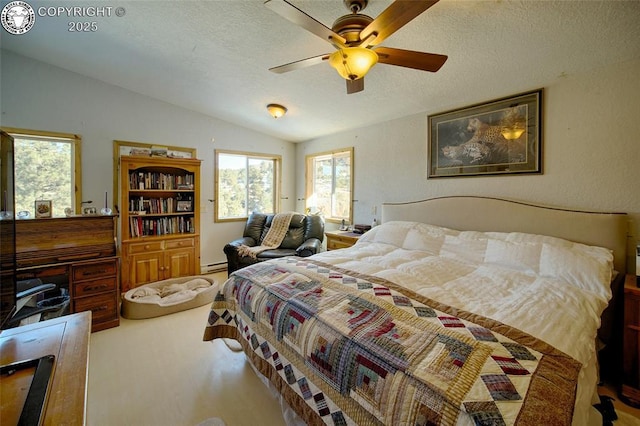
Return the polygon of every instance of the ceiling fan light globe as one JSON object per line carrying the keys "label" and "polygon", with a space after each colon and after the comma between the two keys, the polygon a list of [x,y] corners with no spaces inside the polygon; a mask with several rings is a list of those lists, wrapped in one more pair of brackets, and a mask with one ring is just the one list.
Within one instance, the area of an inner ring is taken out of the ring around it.
{"label": "ceiling fan light globe", "polygon": [[329,59],[329,63],[339,74],[343,78],[349,80],[355,80],[364,77],[367,73],[378,61],[378,57],[376,53],[370,49],[359,47],[349,47],[338,50],[330,55]]}

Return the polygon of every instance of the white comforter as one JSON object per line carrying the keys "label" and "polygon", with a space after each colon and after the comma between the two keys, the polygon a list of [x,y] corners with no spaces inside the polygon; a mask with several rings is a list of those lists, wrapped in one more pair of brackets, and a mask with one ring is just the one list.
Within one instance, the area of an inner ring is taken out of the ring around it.
{"label": "white comforter", "polygon": [[367,231],[352,248],[319,253],[312,258],[340,267],[383,278],[406,287],[420,294],[454,307],[485,316],[515,327],[547,342],[583,364],[574,415],[574,425],[584,425],[588,422],[597,380],[595,352],[595,343],[601,315],[611,297],[610,284],[613,272],[613,256],[609,250],[575,243],[551,237],[518,233],[498,233],[462,232],[414,222],[390,222]]}

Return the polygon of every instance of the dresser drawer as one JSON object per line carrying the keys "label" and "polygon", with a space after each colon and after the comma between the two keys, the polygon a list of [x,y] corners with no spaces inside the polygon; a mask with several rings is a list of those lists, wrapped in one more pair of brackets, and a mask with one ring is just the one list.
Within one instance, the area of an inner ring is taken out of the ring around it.
{"label": "dresser drawer", "polygon": [[119,318],[118,317],[116,292],[113,292],[104,294],[90,297],[79,298],[75,299],[75,307],[74,312],[91,311],[92,313],[92,324],[109,321]]}
{"label": "dresser drawer", "polygon": [[194,247],[194,241],[193,237],[188,239],[182,239],[170,240],[166,241],[166,249],[184,248],[187,247]]}
{"label": "dresser drawer", "polygon": [[357,242],[361,235],[349,232],[326,232],[327,242],[327,250],[332,250],[351,247],[353,245]]}
{"label": "dresser drawer", "polygon": [[73,277],[74,281],[94,279],[105,277],[114,277],[117,273],[117,260],[110,260],[108,261],[96,262],[74,265],[73,268]]}
{"label": "dresser drawer", "polygon": [[155,251],[159,251],[163,249],[162,245],[162,241],[157,241],[155,242],[137,243],[129,245],[129,254],[135,254]]}
{"label": "dresser drawer", "polygon": [[354,242],[337,240],[332,238],[327,240],[327,250],[332,250],[352,247],[353,243]]}
{"label": "dresser drawer", "polygon": [[74,297],[79,297],[111,291],[115,291],[117,288],[117,281],[116,277],[110,277],[106,278],[102,278],[88,281],[79,282],[74,285]]}

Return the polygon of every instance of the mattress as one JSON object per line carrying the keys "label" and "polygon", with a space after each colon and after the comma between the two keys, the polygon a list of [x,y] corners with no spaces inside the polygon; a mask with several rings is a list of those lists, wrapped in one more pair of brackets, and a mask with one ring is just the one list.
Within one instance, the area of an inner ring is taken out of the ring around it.
{"label": "mattress", "polygon": [[[611,296],[610,283],[613,272],[613,257],[610,250],[551,237],[519,233],[463,232],[421,223],[394,221],[368,231],[352,248],[321,253],[309,258],[314,266],[368,282],[379,282],[399,293],[388,295],[393,299],[410,295],[412,300],[432,303],[438,309],[435,322],[445,324],[446,334],[455,329],[446,325],[462,321],[466,330],[490,329],[493,334],[516,339],[517,343],[531,343],[533,353],[547,344],[558,369],[554,375],[576,375],[570,382],[570,408],[559,408],[570,413],[568,419],[558,421],[580,425],[587,424],[597,379],[596,368],[595,343],[601,315]],[[240,272],[244,278],[234,277],[223,287],[218,304],[214,303],[204,338],[233,337],[246,340],[245,350],[261,372],[282,385],[276,364],[264,365],[264,358],[251,342],[260,339],[262,325],[250,323],[258,308],[253,302],[243,307],[227,301],[238,296],[231,287],[239,288],[238,283],[257,271]],[[463,396],[450,398],[457,411],[453,414],[434,415],[441,424],[470,424],[499,415],[503,424],[532,424],[512,400],[499,394],[496,403],[489,398],[500,392],[502,383],[488,385],[484,369]],[[345,404],[344,395],[356,396],[353,403],[365,408],[385,424],[414,423],[429,416],[405,417],[399,422],[388,421],[390,414],[381,412],[381,404],[369,402],[362,388],[375,393],[389,390],[384,387],[358,384],[358,391],[334,385],[320,385],[330,415],[319,418],[331,425]],[[512,374],[530,375],[534,384],[540,375],[537,364],[519,359],[519,367],[507,368]],[[525,379],[517,377],[513,380],[524,405],[536,394]],[[281,348],[277,335],[273,342],[260,341],[272,352],[279,347],[282,359],[290,360],[298,355]],[[301,367],[306,380],[316,382],[321,374]],[[345,424],[363,423],[348,414],[359,411],[346,409]],[[492,358],[504,363],[509,364],[514,358],[493,354]],[[475,409],[486,404],[498,405],[500,409]],[[558,405],[548,402],[548,411],[558,410]],[[229,324],[234,324],[239,333],[228,332]],[[226,323],[226,331],[220,331],[219,326]],[[298,261],[284,259],[273,263]],[[297,411],[304,412],[308,407],[299,407]],[[267,268],[280,266],[261,265]]]}

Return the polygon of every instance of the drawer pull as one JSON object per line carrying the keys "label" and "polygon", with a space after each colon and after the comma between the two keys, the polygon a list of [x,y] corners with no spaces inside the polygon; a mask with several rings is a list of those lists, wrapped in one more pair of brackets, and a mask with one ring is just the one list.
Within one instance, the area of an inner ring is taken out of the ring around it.
{"label": "drawer pull", "polygon": [[150,248],[150,244],[149,246],[148,244],[144,246],[145,251],[146,250],[149,250]]}
{"label": "drawer pull", "polygon": [[100,285],[90,286],[85,287],[85,290],[88,291],[94,291],[101,290],[109,288],[109,286],[105,284]]}
{"label": "drawer pull", "polygon": [[109,309],[109,307],[105,305],[102,305],[102,306],[91,308],[92,313],[93,312],[97,312],[104,311]]}
{"label": "drawer pull", "polygon": [[640,326],[638,325],[634,325],[628,324],[627,327],[632,330],[636,331],[640,331]]}
{"label": "drawer pull", "polygon": [[91,276],[108,274],[109,270],[103,269],[101,270],[87,271],[83,271],[82,274],[82,276],[86,277]]}

